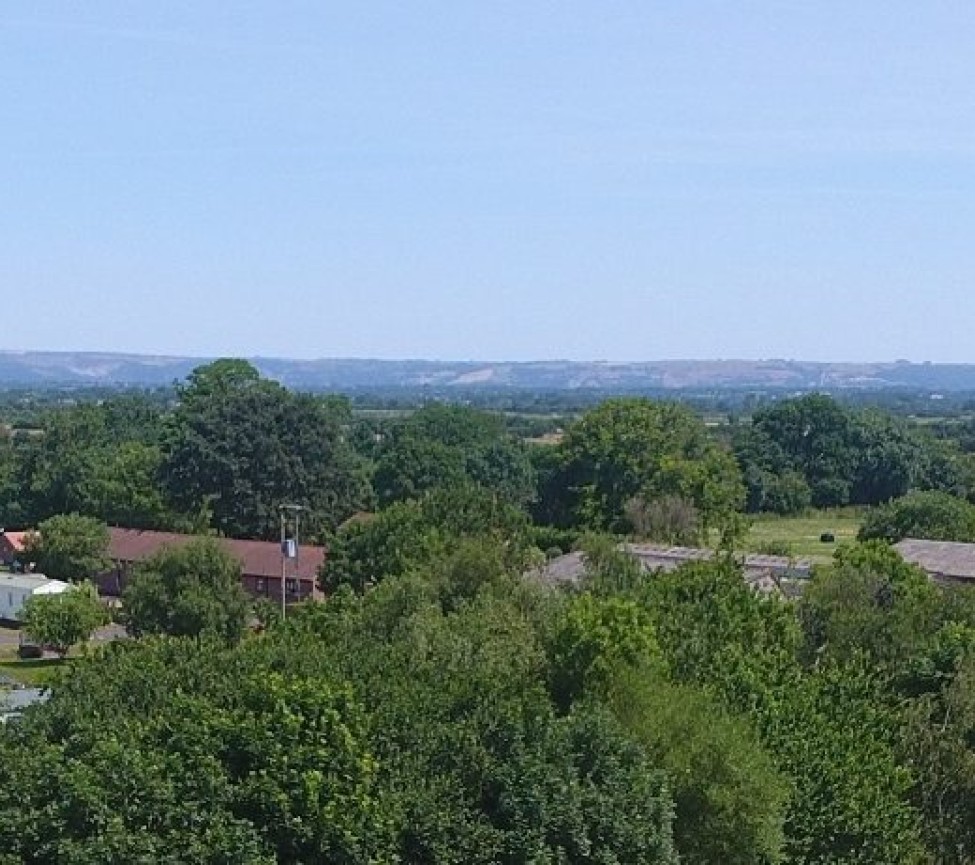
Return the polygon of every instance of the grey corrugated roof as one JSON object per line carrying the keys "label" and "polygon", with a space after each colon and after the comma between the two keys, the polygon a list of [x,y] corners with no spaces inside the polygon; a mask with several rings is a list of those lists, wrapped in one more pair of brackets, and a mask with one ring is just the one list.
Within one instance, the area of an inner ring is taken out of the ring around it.
{"label": "grey corrugated roof", "polygon": [[585,570],[585,561],[581,552],[576,551],[550,559],[546,564],[530,573],[531,577],[546,585],[553,586],[578,583],[583,577]]}
{"label": "grey corrugated roof", "polygon": [[[810,577],[812,565],[810,561],[804,559],[794,560],[784,557],[749,554],[740,559],[746,581],[760,591],[770,593],[782,590],[779,579],[801,579]],[[691,562],[712,560],[716,551],[706,548],[665,547],[648,544],[622,544],[621,549],[632,554],[647,571],[670,571]],[[582,552],[573,552],[551,560],[542,567],[531,573],[533,578],[547,585],[578,584],[585,574],[585,562]]]}
{"label": "grey corrugated roof", "polygon": [[893,546],[907,562],[917,565],[933,576],[961,580],[975,580],[975,544],[943,541],[936,541],[907,538]]}

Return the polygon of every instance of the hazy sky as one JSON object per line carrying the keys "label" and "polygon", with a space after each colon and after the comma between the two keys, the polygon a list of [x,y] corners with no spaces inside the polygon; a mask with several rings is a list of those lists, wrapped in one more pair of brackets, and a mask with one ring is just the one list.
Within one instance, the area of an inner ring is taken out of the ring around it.
{"label": "hazy sky", "polygon": [[290,2],[286,1],[10,2],[0,10],[0,278],[4,328],[0,348],[139,351],[159,353],[503,359],[647,359],[705,357],[975,361],[975,3],[905,0],[542,2]]}

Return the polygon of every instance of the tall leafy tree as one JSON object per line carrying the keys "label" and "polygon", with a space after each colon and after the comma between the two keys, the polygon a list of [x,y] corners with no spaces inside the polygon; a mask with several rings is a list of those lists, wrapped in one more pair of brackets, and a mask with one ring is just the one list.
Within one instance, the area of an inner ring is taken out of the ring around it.
{"label": "tall leafy tree", "polygon": [[907,537],[935,540],[966,542],[975,541],[975,505],[947,493],[934,491],[917,491],[872,509],[865,515],[858,536],[861,540],[880,539],[894,543]]}
{"label": "tall leafy tree", "polygon": [[379,454],[373,483],[380,502],[387,503],[414,498],[434,489],[472,483],[493,491],[504,500],[517,505],[525,505],[534,495],[534,472],[525,446],[508,435],[499,417],[467,407],[434,403],[419,410],[392,429]]}
{"label": "tall leafy tree", "polygon": [[14,447],[13,487],[8,487],[6,509],[15,524],[31,525],[56,514],[78,513],[115,524],[141,528],[169,528],[175,520],[164,504],[158,476],[161,457],[157,442],[160,432],[161,418],[158,408],[144,396],[117,396],[99,404],[86,403],[45,413],[37,434],[24,437]]}
{"label": "tall leafy tree", "polygon": [[74,645],[88,640],[97,628],[108,622],[108,610],[99,599],[93,585],[85,584],[59,594],[33,595],[23,605],[22,616],[24,630],[41,645],[51,647],[63,658]]}
{"label": "tall leafy tree", "polygon": [[753,419],[754,425],[783,452],[794,468],[802,473],[811,491],[811,502],[818,507],[844,505],[850,501],[853,477],[856,467],[856,455],[851,446],[852,422],[849,413],[832,398],[821,394],[811,394],[802,397],[777,403],[756,413]]}
{"label": "tall leafy tree", "polygon": [[677,404],[659,403],[640,398],[610,399],[587,413],[568,430],[562,443],[561,484],[575,523],[592,529],[620,531],[630,528],[625,509],[634,497],[649,500],[674,495],[692,503],[700,516],[702,529],[720,524],[742,505],[744,492],[739,471],[733,457],[710,438],[702,422],[690,410]]}
{"label": "tall leafy tree", "polygon": [[368,501],[368,489],[356,458],[344,440],[336,417],[322,402],[309,395],[293,394],[275,382],[263,379],[254,367],[243,360],[223,360],[198,368],[178,390],[180,403],[172,417],[165,442],[161,478],[169,499],[180,512],[192,514],[207,508],[214,529],[231,537],[274,538],[278,530],[278,507],[285,502],[308,507],[304,527],[314,536],[336,526]]}
{"label": "tall leafy tree", "polygon": [[418,499],[394,503],[372,517],[351,521],[330,537],[330,551],[320,575],[323,587],[330,592],[345,584],[359,591],[390,577],[398,577],[443,559],[454,552],[463,540],[479,538],[490,542],[508,569],[518,573],[528,565],[531,548],[528,519],[525,513],[482,487],[466,484],[435,489]]}
{"label": "tall leafy tree", "polygon": [[875,542],[839,548],[832,565],[817,568],[799,603],[798,610],[804,633],[806,658],[809,664],[827,657],[846,662],[865,656],[877,664],[895,668],[906,664],[930,640],[938,621],[939,591],[921,569],[907,563],[892,549],[884,544]]}
{"label": "tall leafy tree", "polygon": [[166,547],[138,565],[123,593],[123,606],[127,630],[133,635],[164,634],[173,636],[212,637],[234,642],[242,635],[249,606],[247,597],[241,585],[241,565],[214,540],[201,538],[180,546]]}
{"label": "tall leafy tree", "polygon": [[23,558],[35,565],[37,569],[52,578],[75,582],[92,579],[109,568],[111,561],[108,555],[109,535],[107,526],[97,519],[77,514],[66,514],[52,517],[40,523],[37,531],[29,534],[26,539]]}

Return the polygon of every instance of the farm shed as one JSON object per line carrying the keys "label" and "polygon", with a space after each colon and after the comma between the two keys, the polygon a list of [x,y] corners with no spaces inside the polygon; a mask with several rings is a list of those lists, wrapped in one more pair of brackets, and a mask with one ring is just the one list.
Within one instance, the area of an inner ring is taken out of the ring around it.
{"label": "farm shed", "polygon": [[944,582],[955,583],[964,583],[975,582],[975,544],[968,543],[914,539],[907,538],[893,546],[906,561],[923,569],[933,579]]}
{"label": "farm shed", "polygon": [[[736,557],[742,569],[745,582],[760,593],[791,597],[797,595],[802,582],[811,576],[812,563],[804,559],[795,560],[784,557],[749,554]],[[715,551],[703,548],[673,547],[633,543],[620,545],[620,549],[634,557],[648,573],[660,571],[669,572],[692,562],[708,561],[714,558]],[[577,551],[555,558],[528,576],[548,585],[578,585],[586,572],[584,555]]]}

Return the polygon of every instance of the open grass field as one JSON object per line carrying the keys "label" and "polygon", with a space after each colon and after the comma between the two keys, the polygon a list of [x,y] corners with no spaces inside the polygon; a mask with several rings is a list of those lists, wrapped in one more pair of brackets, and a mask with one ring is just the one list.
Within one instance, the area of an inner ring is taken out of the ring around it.
{"label": "open grass field", "polygon": [[59,668],[65,663],[57,658],[34,659],[20,660],[17,655],[19,632],[15,629],[0,627],[0,682],[6,676],[24,685],[44,685],[50,683],[56,676]]}
{"label": "open grass field", "polygon": [[[797,517],[781,517],[766,515],[756,516],[744,542],[745,549],[749,551],[760,551],[768,544],[787,544],[791,555],[799,558],[830,559],[838,544],[854,540],[860,525],[861,515],[857,509],[845,508],[836,510],[816,511]],[[828,532],[835,536],[835,543],[822,543],[819,536]]]}
{"label": "open grass field", "polygon": [[17,659],[15,655],[0,655],[0,674],[16,681],[23,685],[34,686],[42,686],[50,684],[54,681],[63,665],[71,663],[70,659],[63,660],[56,658],[47,659],[25,660]]}

